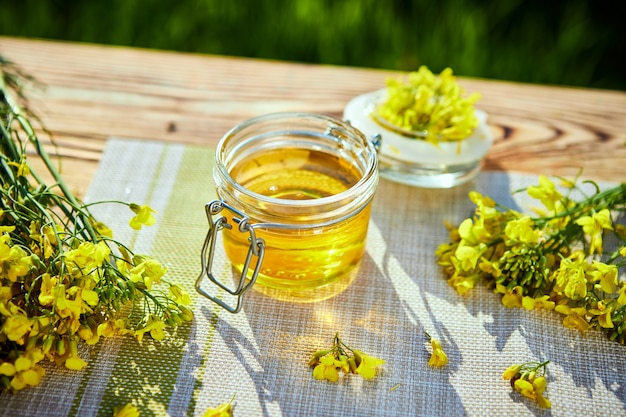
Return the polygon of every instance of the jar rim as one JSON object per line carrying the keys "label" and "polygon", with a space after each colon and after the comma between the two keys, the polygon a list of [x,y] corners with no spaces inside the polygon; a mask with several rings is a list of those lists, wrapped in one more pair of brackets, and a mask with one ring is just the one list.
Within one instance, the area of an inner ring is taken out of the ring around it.
{"label": "jar rim", "polygon": [[[368,140],[364,133],[349,124],[349,123],[328,115],[305,112],[275,112],[254,117],[239,123],[224,134],[218,143],[215,154],[215,169],[219,171],[220,177],[228,181],[230,186],[244,195],[252,197],[260,202],[280,206],[312,207],[336,204],[350,196],[361,192],[365,192],[377,183],[378,177],[378,161],[376,148],[372,141]],[[339,193],[314,199],[300,200],[284,199],[267,196],[250,190],[239,183],[232,177],[224,162],[225,145],[230,138],[255,124],[274,121],[280,121],[281,119],[288,120],[299,119],[318,120],[326,122],[335,127],[339,127],[352,136],[358,138],[369,155],[361,176],[358,181],[345,190]]]}

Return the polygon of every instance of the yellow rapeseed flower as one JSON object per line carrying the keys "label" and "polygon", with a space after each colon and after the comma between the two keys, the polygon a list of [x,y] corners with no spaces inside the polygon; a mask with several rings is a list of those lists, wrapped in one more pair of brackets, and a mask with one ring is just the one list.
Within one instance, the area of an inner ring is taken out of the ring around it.
{"label": "yellow rapeseed flower", "polygon": [[555,302],[550,300],[550,295],[544,295],[542,296],[531,297],[529,296],[524,296],[522,299],[522,307],[528,310],[532,310],[536,308],[542,308],[548,310],[553,310],[555,307]]}
{"label": "yellow rapeseed flower", "polygon": [[505,380],[511,380],[513,388],[523,396],[537,402],[541,407],[550,408],[551,404],[549,400],[543,396],[545,390],[547,385],[547,381],[545,377],[546,367],[549,361],[540,363],[536,362],[529,362],[522,364],[515,364],[510,366],[503,372],[502,377]]}
{"label": "yellow rapeseed flower", "polygon": [[2,332],[7,335],[7,338],[12,341],[16,341],[21,344],[20,342],[23,338],[30,330],[32,326],[32,321],[25,315],[20,314],[7,317],[2,327]]}
{"label": "yellow rapeseed flower", "polygon": [[157,261],[148,257],[141,257],[137,256],[135,260],[136,265],[132,268],[129,271],[130,280],[136,283],[139,283],[144,285],[146,289],[151,289],[153,284],[158,284],[167,271],[168,270]]}
{"label": "yellow rapeseed flower", "polygon": [[584,318],[576,314],[572,314],[565,317],[562,322],[565,327],[578,330],[579,332],[584,333],[592,327]]}
{"label": "yellow rapeseed flower", "polygon": [[12,389],[18,391],[30,386],[31,387],[37,386],[40,382],[45,373],[44,369],[38,365],[36,365],[31,368],[16,373],[11,380],[10,385]]}
{"label": "yellow rapeseed flower", "polygon": [[25,252],[21,247],[12,245],[8,234],[3,234],[0,238],[0,274],[4,275],[12,282],[16,282],[18,278],[24,276],[29,272],[31,265],[31,260],[30,255]]}
{"label": "yellow rapeseed flower", "polygon": [[481,256],[485,253],[487,249],[486,245],[482,243],[476,246],[469,246],[461,244],[457,248],[455,252],[456,259],[458,260],[460,268],[465,271],[469,271],[473,270],[476,266]]}
{"label": "yellow rapeseed flower", "polygon": [[616,265],[612,264],[606,264],[602,262],[593,260],[587,273],[593,282],[597,282],[605,293],[610,294],[614,293],[616,291],[618,282],[618,269]]}
{"label": "yellow rapeseed flower", "polygon": [[222,404],[215,408],[211,408],[207,409],[203,415],[203,417],[233,417],[233,411],[232,398],[231,401]]}
{"label": "yellow rapeseed flower", "polygon": [[503,373],[502,378],[505,380],[509,380],[515,377],[519,372],[522,366],[523,365],[517,364],[516,364],[509,366]]}
{"label": "yellow rapeseed flower", "polygon": [[156,340],[162,340],[165,338],[165,334],[164,329],[166,326],[165,322],[154,315],[150,315],[146,324],[143,328],[138,328],[134,333],[135,337],[140,341],[142,340],[145,333],[149,333],[152,338]]}
{"label": "yellow rapeseed flower", "polygon": [[11,303],[8,303],[8,308],[2,305],[0,311],[5,317],[4,323],[0,329],[0,333],[4,333],[9,340],[20,344],[24,344],[24,338],[30,331],[33,325],[34,321],[28,317],[24,311]]}
{"label": "yellow rapeseed flower", "polygon": [[186,305],[190,305],[191,299],[189,293],[183,289],[180,285],[174,284],[169,286],[169,290],[170,298],[174,301],[181,304]]}
{"label": "yellow rapeseed flower", "polygon": [[432,349],[432,353],[428,363],[429,366],[438,367],[442,367],[448,365],[448,358],[442,347],[441,343],[437,339],[430,337],[430,342]]}
{"label": "yellow rapeseed flower", "polygon": [[523,379],[517,379],[514,384],[514,389],[524,396],[537,402],[541,407],[546,408],[551,408],[551,402],[546,398],[542,394],[542,393],[546,386],[544,377],[538,377],[531,382],[527,380]]}
{"label": "yellow rapeseed flower", "polygon": [[99,341],[99,337],[95,331],[90,326],[86,324],[81,324],[76,334],[89,345],[95,345]]}
{"label": "yellow rapeseed flower", "polygon": [[532,400],[536,400],[536,394],[532,383],[527,380],[519,378],[514,383],[514,389],[524,396]]}
{"label": "yellow rapeseed flower", "polygon": [[534,221],[528,216],[522,216],[521,218],[512,220],[508,222],[505,228],[505,235],[511,240],[517,242],[529,244],[535,244],[539,241],[540,232],[534,228]]}
{"label": "yellow rapeseed flower", "polygon": [[87,364],[83,359],[78,356],[69,356],[65,361],[65,367],[68,369],[77,371],[83,369]]}
{"label": "yellow rapeseed flower", "polygon": [[44,273],[41,277],[41,289],[38,298],[39,302],[44,306],[49,306],[53,304],[55,297],[53,293],[53,290],[56,286],[58,282],[58,277],[51,277],[49,273]]}
{"label": "yellow rapeseed flower", "polygon": [[322,380],[326,379],[332,382],[337,382],[339,378],[339,374],[338,369],[341,365],[333,356],[325,356],[319,359],[319,363],[315,367],[313,371],[313,375],[315,379]]}
{"label": "yellow rapeseed flower", "polygon": [[114,408],[114,417],[139,417],[140,413],[138,408],[132,404],[127,404],[122,407],[118,407]]}
{"label": "yellow rapeseed flower", "polygon": [[17,168],[17,172],[16,173],[18,177],[25,177],[29,175],[30,175],[30,168],[27,163],[25,158],[24,157],[19,163],[14,161],[10,161],[7,163],[9,166],[13,166]]}
{"label": "yellow rapeseed flower", "polygon": [[29,349],[20,353],[13,363],[9,362],[4,362],[0,364],[0,374],[9,377],[10,381],[9,385],[12,390],[17,391],[21,390],[27,387],[33,387],[39,384],[42,378],[45,374],[45,370],[37,364],[45,357],[39,348]]}
{"label": "yellow rapeseed flower", "polygon": [[614,328],[614,325],[612,321],[612,311],[608,311],[598,316],[598,322],[601,327],[609,329],[610,328]]}
{"label": "yellow rapeseed flower", "polygon": [[64,363],[66,368],[68,369],[77,371],[83,369],[87,364],[83,359],[79,357],[78,352],[77,341],[73,339],[68,342],[69,354]]}
{"label": "yellow rapeseed flower", "polygon": [[[86,241],[81,243],[78,247],[69,251],[65,252],[65,260],[68,266],[73,266],[74,268],[72,272],[74,276],[81,276],[95,272],[102,266],[104,262],[108,261],[111,251],[107,244],[103,240],[95,244],[89,241]],[[94,278],[94,280],[98,278],[97,273]]]}
{"label": "yellow rapeseed flower", "polygon": [[603,230],[613,230],[610,213],[608,209],[603,209],[589,216],[583,216],[575,220],[575,223],[582,227],[584,233],[590,237],[590,243],[589,248],[590,254],[597,253],[602,253],[603,249],[603,240],[602,236]]}
{"label": "yellow rapeseed flower", "polygon": [[455,273],[448,279],[448,283],[461,295],[465,295],[470,289],[473,289],[480,278],[480,274],[476,273],[465,275],[459,273]]}
{"label": "yellow rapeseed flower", "polygon": [[140,230],[143,225],[150,226],[154,225],[156,223],[156,219],[153,214],[157,212],[148,205],[138,205],[132,202],[129,206],[132,211],[137,214],[129,221],[129,225],[136,230]]}
{"label": "yellow rapeseed flower", "polygon": [[568,258],[562,260],[559,269],[556,271],[554,279],[555,283],[554,290],[562,293],[572,300],[581,299],[587,295],[587,281],[586,272],[589,267],[582,252],[575,252]]}
{"label": "yellow rapeseed flower", "polygon": [[364,352],[357,350],[353,351],[357,366],[356,372],[366,379],[372,379],[376,374],[377,368],[384,364],[385,360],[380,359],[366,354]]}
{"label": "yellow rapeseed flower", "polygon": [[562,194],[557,190],[555,184],[549,178],[544,175],[540,175],[539,180],[539,186],[531,186],[527,188],[528,195],[536,199],[540,200],[545,207],[552,211],[555,211],[556,203],[563,198]]}
{"label": "yellow rapeseed flower", "polygon": [[318,350],[311,355],[309,362],[309,366],[314,367],[313,372],[314,378],[320,380],[328,380],[332,382],[338,381],[340,376],[352,373],[361,375],[365,379],[371,379],[375,377],[377,368],[384,364],[384,360],[368,355],[362,351],[350,348],[340,339],[338,333],[336,333],[331,348]]}
{"label": "yellow rapeseed flower", "polygon": [[523,290],[521,286],[516,286],[509,290],[505,287],[497,283],[496,292],[504,291],[502,297],[501,302],[504,306],[508,308],[519,307],[523,307],[523,298],[522,294]]}

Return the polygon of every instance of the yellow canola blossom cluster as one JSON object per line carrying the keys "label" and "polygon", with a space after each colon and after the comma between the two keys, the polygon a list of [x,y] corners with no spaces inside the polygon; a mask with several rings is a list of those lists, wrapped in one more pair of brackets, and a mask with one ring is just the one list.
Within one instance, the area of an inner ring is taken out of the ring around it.
{"label": "yellow canola blossom cluster", "polygon": [[377,369],[385,363],[384,360],[368,355],[362,351],[350,348],[340,339],[338,334],[336,334],[330,349],[325,349],[317,351],[312,355],[308,365],[313,367],[313,375],[316,380],[327,380],[333,382],[337,382],[342,375],[346,375],[351,373],[360,375],[365,379],[373,379],[377,373]]}
{"label": "yellow canola blossom cluster", "polygon": [[481,97],[477,92],[466,97],[463,90],[457,82],[452,70],[448,68],[444,69],[439,75],[435,75],[425,66],[421,66],[418,71],[409,73],[406,79],[391,78],[387,80],[387,97],[375,108],[375,114],[390,124],[406,131],[414,132],[421,138],[436,145],[440,142],[461,141],[467,138],[478,125],[474,105]]}
{"label": "yellow canola blossom cluster", "polygon": [[551,402],[543,395],[547,385],[547,380],[545,376],[548,361],[540,363],[534,362],[529,362],[522,364],[516,364],[512,365],[505,370],[502,376],[503,380],[510,380],[512,387],[523,396],[537,402],[540,407],[547,408],[551,408]]}
{"label": "yellow canola blossom cluster", "polygon": [[[82,370],[88,363],[80,354],[80,345],[94,345],[104,337],[127,335],[140,340],[147,334],[157,340],[164,339],[167,329],[192,319],[193,313],[187,306],[190,302],[189,295],[178,285],[166,282],[169,292],[154,288],[163,281],[166,270],[158,261],[148,256],[135,254],[123,244],[113,239],[111,230],[92,216],[88,206],[79,201],[69,190],[40,143],[26,113],[13,100],[6,83],[6,75],[0,67],[0,211],[0,391],[17,391],[38,385],[45,373],[41,364],[43,360],[53,361],[72,370]],[[128,206],[133,214],[129,225],[136,229],[155,223],[154,210],[146,205],[118,202]],[[45,184],[29,165],[26,156],[31,151],[40,158],[54,180],[52,187]]]}
{"label": "yellow canola blossom cluster", "polygon": [[[0,390],[8,389],[14,391],[38,385],[45,372],[38,362],[46,358],[73,370],[80,370],[88,364],[78,354],[79,343],[94,345],[103,337],[119,335],[131,335],[141,340],[146,333],[158,341],[165,337],[164,329],[192,319],[193,313],[185,306],[190,302],[188,293],[175,284],[171,284],[168,296],[151,291],[154,284],[159,284],[166,271],[156,260],[145,256],[132,255],[127,251],[113,263],[113,255],[109,246],[103,239],[95,243],[72,238],[77,246],[72,249],[63,244],[60,248],[56,244],[67,241],[58,230],[58,239],[44,239],[32,233],[25,235],[14,225],[1,224],[11,222],[13,211],[0,210],[0,320]],[[130,319],[138,309],[142,320],[132,323]],[[32,227],[37,222],[30,220],[29,229],[43,229],[39,226]]]}
{"label": "yellow canola blossom cluster", "polygon": [[[549,177],[541,176],[538,185],[525,189],[529,196],[541,202],[544,207],[536,209],[536,216],[531,216],[500,206],[490,198],[470,191],[470,199],[476,206],[475,215],[462,221],[458,227],[450,226],[450,242],[440,245],[436,252],[439,264],[443,267],[449,283],[461,294],[468,293],[481,279],[500,296],[505,307],[522,307],[529,310],[540,308],[557,311],[563,315],[563,325],[584,332],[590,329],[599,329],[607,333],[610,339],[626,344],[626,281],[619,278],[620,271],[626,266],[626,227],[618,222],[617,214],[626,208],[626,183],[603,191],[594,183],[585,181],[594,188],[592,194],[576,181],[563,180],[563,194]],[[588,196],[579,201],[574,201],[574,190]]]}

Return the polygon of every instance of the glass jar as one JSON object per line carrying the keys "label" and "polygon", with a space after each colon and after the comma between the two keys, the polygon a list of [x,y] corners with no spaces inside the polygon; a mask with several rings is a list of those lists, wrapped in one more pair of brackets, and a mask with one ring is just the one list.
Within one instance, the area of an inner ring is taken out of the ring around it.
{"label": "glass jar", "polygon": [[[305,113],[275,113],[250,119],[234,127],[222,138],[217,146],[214,179],[219,200],[206,205],[209,229],[202,253],[203,270],[196,283],[196,290],[232,312],[241,310],[243,294],[256,283],[255,288],[269,296],[288,301],[311,302],[329,298],[346,289],[354,279],[364,252],[371,204],[378,181],[376,145],[348,123],[325,115]],[[240,275],[233,289],[211,271],[218,231],[223,231],[223,245],[227,258]],[[235,306],[204,290],[201,285],[205,277],[237,298]]]}

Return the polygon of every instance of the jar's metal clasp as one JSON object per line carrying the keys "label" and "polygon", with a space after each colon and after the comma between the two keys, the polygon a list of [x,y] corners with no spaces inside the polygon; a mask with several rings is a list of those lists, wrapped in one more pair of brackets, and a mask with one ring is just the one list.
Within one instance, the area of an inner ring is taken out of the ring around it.
{"label": "jar's metal clasp", "polygon": [[380,133],[376,133],[372,135],[371,134],[370,140],[372,143],[377,153],[380,152],[380,149],[382,145],[382,136]]}
{"label": "jar's metal clasp", "polygon": [[[231,313],[238,313],[243,305],[243,296],[255,284],[265,252],[265,241],[261,238],[257,238],[253,225],[249,223],[249,218],[239,211],[220,200],[215,200],[205,206],[209,228],[201,253],[202,271],[196,281],[195,287],[197,292],[216,303]],[[215,255],[215,250],[218,232],[225,228],[232,229],[233,224],[237,225],[239,232],[249,234],[250,246],[236,287],[232,289],[218,280],[211,271]],[[209,293],[202,288],[202,283],[205,277],[219,287],[237,298],[237,304],[233,307],[216,296]],[[224,208],[233,213],[231,224],[226,216],[216,217]],[[248,271],[252,264],[252,274],[248,279]]]}
{"label": "jar's metal clasp", "polygon": [[[374,147],[376,151],[376,153],[380,152],[380,149],[382,145],[382,135],[379,133],[374,133],[368,138]],[[352,124],[350,120],[344,119],[344,121],[348,124],[352,126]]]}

